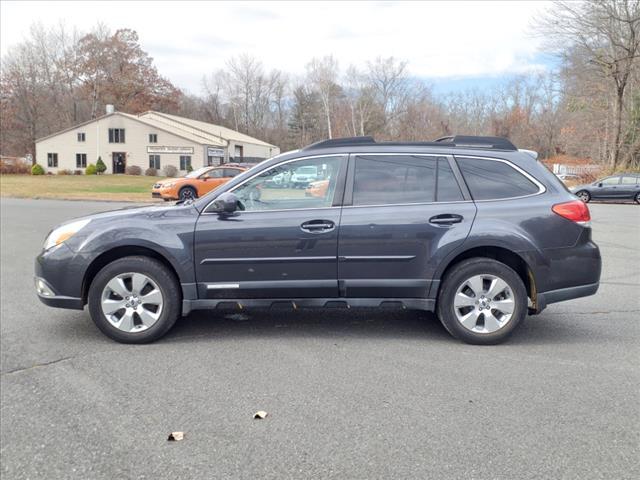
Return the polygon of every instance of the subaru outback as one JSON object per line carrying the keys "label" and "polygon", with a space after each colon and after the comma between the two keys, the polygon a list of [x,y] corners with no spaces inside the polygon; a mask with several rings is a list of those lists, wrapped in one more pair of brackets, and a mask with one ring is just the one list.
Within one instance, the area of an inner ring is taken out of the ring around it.
{"label": "subaru outback", "polygon": [[[370,137],[327,140],[262,162],[202,197],[168,205],[126,209],[92,215],[59,225],[49,234],[35,264],[35,283],[39,300],[53,307],[83,309],[85,305],[97,327],[114,341],[142,344],[162,337],[180,317],[200,309],[296,307],[392,307],[434,311],[448,332],[460,340],[475,344],[494,344],[505,340],[527,316],[540,313],[549,304],[597,293],[602,263],[598,247],[592,242],[589,209],[528,151],[519,150],[505,138],[456,136],[422,143],[377,143]],[[313,171],[328,182],[319,194],[309,195],[292,183],[273,181],[285,172]]]}

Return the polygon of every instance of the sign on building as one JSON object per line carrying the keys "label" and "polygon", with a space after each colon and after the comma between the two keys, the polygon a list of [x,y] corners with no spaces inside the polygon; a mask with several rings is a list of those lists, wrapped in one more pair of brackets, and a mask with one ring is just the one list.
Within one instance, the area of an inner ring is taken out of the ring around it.
{"label": "sign on building", "polygon": [[222,148],[207,147],[207,156],[218,157],[224,157],[224,149]]}
{"label": "sign on building", "polygon": [[191,147],[167,146],[147,146],[147,153],[160,154],[193,154],[195,148]]}

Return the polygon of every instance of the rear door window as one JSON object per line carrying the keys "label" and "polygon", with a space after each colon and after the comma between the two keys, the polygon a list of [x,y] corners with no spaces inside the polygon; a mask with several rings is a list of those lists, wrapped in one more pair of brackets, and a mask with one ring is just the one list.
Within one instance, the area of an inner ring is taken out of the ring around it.
{"label": "rear door window", "polygon": [[606,186],[618,185],[620,182],[620,177],[618,176],[612,176],[614,177],[609,177],[604,179],[599,183],[601,183]]}
{"label": "rear door window", "polygon": [[507,163],[501,161],[472,158],[456,157],[458,164],[474,200],[488,200],[520,197],[539,193],[539,187],[525,176]]}
{"label": "rear door window", "polygon": [[624,185],[634,185],[638,183],[638,178],[633,176],[623,176],[621,182]]}
{"label": "rear door window", "polygon": [[431,203],[437,201],[449,201],[462,200],[462,194],[446,158],[405,155],[363,155],[355,158],[355,165],[353,195],[353,205],[377,205]]}

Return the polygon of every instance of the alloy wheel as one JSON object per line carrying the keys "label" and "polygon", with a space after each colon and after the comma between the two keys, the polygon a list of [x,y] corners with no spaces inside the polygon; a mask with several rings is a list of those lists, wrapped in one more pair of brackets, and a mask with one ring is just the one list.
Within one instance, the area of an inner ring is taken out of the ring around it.
{"label": "alloy wheel", "polygon": [[474,276],[464,281],[457,290],[454,299],[454,310],[458,322],[468,330],[477,333],[493,333],[503,328],[511,319],[516,306],[513,290],[506,281],[494,275],[484,274]]}
{"label": "alloy wheel", "polygon": [[104,287],[101,298],[102,311],[108,321],[119,330],[129,333],[144,331],[154,325],[158,320],[162,312],[163,304],[163,295],[156,283],[149,277],[140,273],[123,273],[111,279]]}
{"label": "alloy wheel", "polygon": [[586,203],[590,201],[590,196],[588,192],[584,191],[581,191],[577,193],[578,198],[584,202]]}

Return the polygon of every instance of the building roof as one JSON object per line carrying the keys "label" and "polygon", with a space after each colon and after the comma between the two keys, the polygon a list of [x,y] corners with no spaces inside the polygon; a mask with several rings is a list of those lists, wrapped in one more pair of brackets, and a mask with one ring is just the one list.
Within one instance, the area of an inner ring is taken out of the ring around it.
{"label": "building roof", "polygon": [[184,138],[193,142],[205,145],[212,145],[224,147],[228,145],[226,139],[208,133],[203,131],[193,131],[189,129],[159,121],[159,120],[153,117],[148,117],[137,115],[128,114],[121,112],[116,112],[116,113],[131,119],[150,126],[161,131],[165,131],[174,135]]}
{"label": "building roof", "polygon": [[224,127],[183,117],[153,111],[149,111],[138,115],[129,114],[122,112],[115,112],[78,124],[36,140],[36,143],[106,118],[115,115],[121,116],[147,125],[154,128],[183,138],[190,141],[204,145],[211,145],[224,147],[228,145],[229,140],[241,143],[245,143],[267,147],[276,148],[276,146]]}
{"label": "building roof", "polygon": [[276,147],[276,146],[250,136],[228,128],[206,122],[191,119],[175,115],[152,111],[149,111],[139,115],[140,119],[151,119],[173,125],[180,124],[184,127],[188,127],[211,134],[223,139],[244,143],[248,143],[268,147]]}

